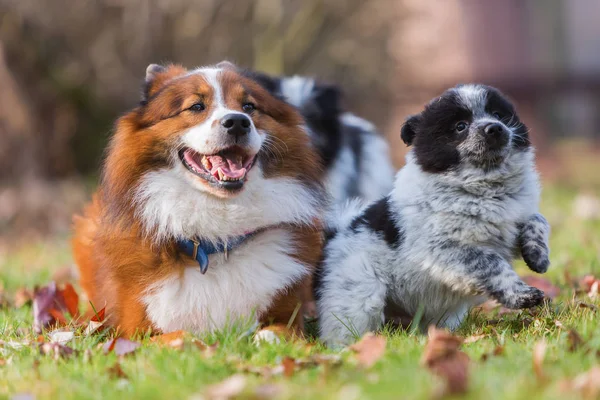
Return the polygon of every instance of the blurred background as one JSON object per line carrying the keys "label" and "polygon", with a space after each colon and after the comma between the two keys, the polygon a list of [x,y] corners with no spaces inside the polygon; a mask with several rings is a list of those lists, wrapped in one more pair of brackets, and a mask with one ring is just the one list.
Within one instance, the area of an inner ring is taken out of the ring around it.
{"label": "blurred background", "polygon": [[303,0],[82,0],[15,0],[0,0],[0,249],[18,239],[34,240],[56,234],[68,235],[72,213],[79,210],[95,185],[104,147],[116,117],[137,104],[146,66],[150,63],[175,62],[191,67],[227,60],[273,74],[305,74],[339,84],[344,90],[347,108],[373,121],[392,143],[395,165],[401,166],[405,149],[398,137],[405,116],[420,109],[427,100],[459,82],[479,81],[497,86],[514,99],[538,149],[540,169],[545,180],[573,188],[575,206],[590,218],[600,218],[600,161],[600,23],[600,1],[592,0]]}

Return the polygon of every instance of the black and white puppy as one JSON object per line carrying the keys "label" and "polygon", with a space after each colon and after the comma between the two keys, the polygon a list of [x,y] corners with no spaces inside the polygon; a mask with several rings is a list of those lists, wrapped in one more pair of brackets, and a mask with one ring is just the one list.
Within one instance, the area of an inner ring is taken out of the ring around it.
{"label": "black and white puppy", "polygon": [[531,270],[544,273],[549,265],[548,235],[550,226],[538,211],[540,186],[526,126],[520,121],[512,104],[496,89],[482,85],[462,85],[448,90],[430,102],[420,114],[410,117],[403,126],[401,135],[404,142],[412,147],[407,156],[407,164],[397,174],[394,188],[389,195],[365,207],[352,209],[338,219],[338,230],[326,247],[324,264],[317,286],[317,303],[321,336],[329,345],[346,344],[355,336],[380,327],[386,318],[413,317],[421,310],[421,329],[431,324],[451,329],[459,327],[471,307],[489,297],[512,309],[528,308],[541,304],[544,292],[524,283],[512,268],[511,261],[520,253]]}
{"label": "black and white puppy", "polygon": [[312,78],[302,76],[274,77],[252,71],[252,77],[272,93],[282,98],[298,109],[305,119],[313,142],[320,155],[325,172],[325,183],[334,206],[343,205],[348,199],[357,198],[370,202],[388,194],[393,185],[394,171],[389,155],[389,149],[387,143],[372,123],[349,112],[343,111],[341,91],[337,86],[317,81]]}

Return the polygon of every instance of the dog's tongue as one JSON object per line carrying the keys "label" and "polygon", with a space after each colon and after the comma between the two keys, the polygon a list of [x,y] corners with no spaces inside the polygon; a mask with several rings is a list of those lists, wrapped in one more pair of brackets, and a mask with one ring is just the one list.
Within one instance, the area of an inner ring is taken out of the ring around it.
{"label": "dog's tongue", "polygon": [[243,164],[243,156],[239,154],[230,154],[206,156],[212,165],[211,175],[218,177],[218,170],[220,169],[223,174],[230,178],[234,178],[235,179],[243,177],[246,173],[246,169]]}

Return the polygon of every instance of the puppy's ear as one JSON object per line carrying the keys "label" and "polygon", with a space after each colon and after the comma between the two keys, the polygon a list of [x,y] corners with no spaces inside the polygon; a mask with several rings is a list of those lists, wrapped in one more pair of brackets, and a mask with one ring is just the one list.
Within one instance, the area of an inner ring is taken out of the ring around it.
{"label": "puppy's ear", "polygon": [[163,66],[156,64],[150,64],[146,69],[146,73],[143,88],[142,98],[141,101],[142,105],[147,103],[150,97],[157,93],[160,88],[169,80],[177,76],[185,74],[188,71],[180,65],[173,65]]}
{"label": "puppy's ear", "polygon": [[421,121],[421,114],[415,114],[417,115],[410,116],[405,122],[401,129],[401,138],[407,146],[410,146],[412,143],[416,134],[417,127]]}
{"label": "puppy's ear", "polygon": [[315,93],[315,100],[321,113],[328,115],[336,115],[340,113],[342,109],[342,104],[343,94],[341,89],[337,86],[332,84],[321,83],[315,85],[314,89]]}

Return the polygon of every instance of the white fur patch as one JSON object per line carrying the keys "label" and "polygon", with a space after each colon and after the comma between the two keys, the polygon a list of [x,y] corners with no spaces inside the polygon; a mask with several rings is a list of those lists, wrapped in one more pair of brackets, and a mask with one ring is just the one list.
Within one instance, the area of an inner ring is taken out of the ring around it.
{"label": "white fur patch", "polygon": [[148,289],[143,298],[149,318],[156,327],[166,332],[178,330],[186,330],[198,333],[222,328],[240,318],[247,318],[254,313],[258,317],[267,310],[277,292],[283,290],[306,275],[308,269],[288,254],[294,250],[294,243],[290,232],[282,229],[273,229],[260,234],[230,252],[226,261],[223,254],[214,254],[209,256],[210,265],[206,274],[202,276],[197,265],[192,265],[186,269],[182,276],[174,276],[156,283]]}
{"label": "white fur patch", "polygon": [[311,190],[297,180],[290,178],[278,178],[264,179],[259,164],[249,171],[243,191],[234,198],[222,199],[195,189],[194,186],[199,184],[196,177],[187,171],[179,162],[175,167],[147,173],[142,179],[135,194],[136,207],[138,215],[144,223],[147,232],[153,234],[156,241],[172,238],[179,239],[201,237],[211,240],[224,239],[263,227],[281,223],[310,223],[319,216],[319,200]]}
{"label": "white fur patch", "polygon": [[314,84],[314,80],[309,78],[298,76],[293,76],[281,80],[281,93],[289,103],[297,107],[302,107],[305,101],[311,97]]}

